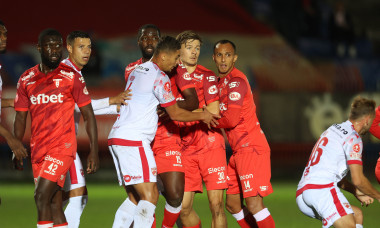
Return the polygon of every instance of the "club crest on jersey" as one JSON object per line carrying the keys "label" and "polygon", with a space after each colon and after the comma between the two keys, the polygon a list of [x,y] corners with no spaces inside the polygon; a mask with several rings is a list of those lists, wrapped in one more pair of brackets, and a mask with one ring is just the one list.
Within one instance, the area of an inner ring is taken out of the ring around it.
{"label": "club crest on jersey", "polygon": [[133,81],[135,78],[135,76],[131,76],[130,79],[130,81]]}
{"label": "club crest on jersey", "polygon": [[60,80],[61,81],[63,80],[61,79],[53,79],[53,81],[54,81],[57,88],[59,87]]}
{"label": "club crest on jersey", "polygon": [[353,151],[357,153],[360,152],[360,147],[359,143],[355,144],[353,147]]}
{"label": "club crest on jersey", "polygon": [[183,76],[184,79],[187,80],[191,80],[191,77],[189,73],[187,71]]}
{"label": "club crest on jersey", "polygon": [[215,86],[217,85],[212,85],[214,86],[209,87],[208,92],[210,94],[216,94],[218,91],[217,87]]}
{"label": "club crest on jersey", "polygon": [[151,167],[151,172],[155,177],[157,174],[157,169],[158,168],[154,167],[152,169]]}
{"label": "club crest on jersey", "polygon": [[233,101],[237,101],[241,99],[241,97],[240,93],[236,92],[231,92],[229,95],[229,99]]}
{"label": "club crest on jersey", "polygon": [[61,70],[60,73],[60,75],[71,80],[72,80],[74,76],[74,72],[67,72],[63,70]]}
{"label": "club crest on jersey", "polygon": [[164,90],[168,92],[172,91],[171,90],[171,87],[169,82],[166,82],[164,85]]}

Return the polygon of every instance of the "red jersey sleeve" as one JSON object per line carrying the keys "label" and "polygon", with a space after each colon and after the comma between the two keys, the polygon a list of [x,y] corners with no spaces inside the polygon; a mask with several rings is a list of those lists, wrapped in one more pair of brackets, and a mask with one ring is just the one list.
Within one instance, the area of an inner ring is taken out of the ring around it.
{"label": "red jersey sleeve", "polygon": [[194,84],[190,75],[187,70],[183,65],[179,65],[176,69],[175,82],[178,88],[182,91],[189,88],[195,88],[195,84]]}
{"label": "red jersey sleeve", "polygon": [[206,75],[203,81],[204,93],[205,100],[206,104],[207,105],[215,101],[219,100],[219,97],[217,83],[218,82],[217,78],[213,73],[212,75],[211,73]]}
{"label": "red jersey sleeve", "polygon": [[29,98],[28,98],[26,90],[25,85],[22,80],[23,76],[21,76],[18,83],[17,84],[17,90],[14,103],[15,109],[17,111],[28,111],[29,107]]}
{"label": "red jersey sleeve", "polygon": [[74,99],[78,106],[78,107],[82,107],[91,103],[91,99],[88,92],[84,79],[80,74],[76,73],[75,72],[74,83],[72,93]]}
{"label": "red jersey sleeve", "polygon": [[376,110],[376,112],[375,117],[370,129],[370,133],[376,137],[376,138],[380,139],[380,125],[379,127],[380,119],[380,105]]}

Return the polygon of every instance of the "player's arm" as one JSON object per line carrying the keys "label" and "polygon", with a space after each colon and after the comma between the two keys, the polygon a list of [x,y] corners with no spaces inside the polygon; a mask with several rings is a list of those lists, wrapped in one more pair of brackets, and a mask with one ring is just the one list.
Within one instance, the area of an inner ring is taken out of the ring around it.
{"label": "player's arm", "polygon": [[346,179],[348,178],[343,178],[338,184],[338,186],[346,191],[350,192],[352,194],[361,202],[362,206],[366,205],[367,206],[372,203],[373,203],[374,199],[372,197],[368,196],[363,193],[350,182]]}
{"label": "player's arm", "polygon": [[23,139],[25,132],[27,116],[28,112],[26,111],[17,111],[14,123],[14,136],[7,130],[1,125],[0,126],[0,134],[5,138],[6,138],[7,142],[14,154],[17,159],[18,161],[19,159],[21,166],[22,164],[22,159],[26,157],[27,157],[27,152],[21,141]]}
{"label": "player's arm", "polygon": [[370,129],[370,133],[376,137],[376,138],[380,139],[380,125],[379,127],[380,121],[380,112],[379,108],[380,108],[379,106],[376,110],[376,112],[375,117]]}
{"label": "player's arm", "polygon": [[178,100],[177,103],[180,108],[190,111],[192,111],[198,108],[199,104],[198,98],[195,87],[191,88],[189,88],[185,89],[181,92],[184,98],[184,100]]}
{"label": "player's arm", "polygon": [[1,99],[1,108],[15,107],[14,106],[14,99],[10,99],[4,98],[5,99]]}
{"label": "player's arm", "polygon": [[364,176],[363,171],[363,166],[360,164],[350,164],[349,167],[350,168],[352,184],[364,194],[371,197],[377,199],[380,203],[380,192],[374,188],[367,178]]}
{"label": "player's arm", "polygon": [[99,166],[98,145],[97,125],[96,122],[93,110],[91,104],[89,104],[84,106],[80,107],[80,109],[84,122],[87,134],[88,134],[90,141],[90,152],[88,156],[87,163],[87,173],[95,173],[97,170]]}

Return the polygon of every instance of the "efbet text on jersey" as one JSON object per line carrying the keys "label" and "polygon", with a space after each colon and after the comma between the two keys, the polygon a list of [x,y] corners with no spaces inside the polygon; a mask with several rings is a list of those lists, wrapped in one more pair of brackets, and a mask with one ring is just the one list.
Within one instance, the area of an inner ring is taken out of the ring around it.
{"label": "efbet text on jersey", "polygon": [[50,102],[53,103],[63,103],[63,97],[64,97],[60,92],[58,95],[54,94],[50,95],[51,96],[43,94],[38,94],[37,97],[33,95],[30,98],[31,103],[35,105],[38,104],[46,104]]}

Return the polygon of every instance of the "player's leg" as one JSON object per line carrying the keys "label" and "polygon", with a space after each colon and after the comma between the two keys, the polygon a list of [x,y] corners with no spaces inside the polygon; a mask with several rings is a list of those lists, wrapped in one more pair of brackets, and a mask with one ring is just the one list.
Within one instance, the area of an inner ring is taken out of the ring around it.
{"label": "player's leg", "polygon": [[376,178],[379,184],[380,184],[380,156],[378,160],[377,161],[377,163],[375,168],[375,172]]}
{"label": "player's leg", "polygon": [[164,213],[164,217],[163,221],[162,226],[167,227],[173,227],[179,216],[182,208],[182,203],[184,192],[185,177],[183,172],[167,172],[159,174],[162,181],[164,188],[164,195],[166,202]]}
{"label": "player's leg", "polygon": [[355,223],[357,228],[363,226],[363,214],[360,208],[355,206],[351,205],[351,207],[354,213]]}
{"label": "player's leg", "polygon": [[63,213],[63,209],[62,196],[63,192],[64,191],[60,190],[58,191],[57,191],[52,200],[51,207],[53,218],[54,227],[68,228],[68,223],[67,221],[63,223],[62,222],[63,218],[65,218],[65,216]]}
{"label": "player's leg", "polygon": [[180,217],[183,227],[192,227],[196,228],[197,227],[201,227],[201,221],[199,217],[193,208],[193,204],[195,193],[196,192],[185,192],[184,195],[182,203],[182,209],[180,213]]}
{"label": "player's leg", "polygon": [[133,186],[124,186],[125,189],[128,196],[125,201],[121,204],[116,213],[115,216],[114,222],[112,227],[115,228],[126,227],[130,227],[133,222],[133,218],[135,214],[136,207],[139,200],[138,193],[134,190]]}
{"label": "player's leg", "polygon": [[212,227],[227,227],[227,222],[226,217],[224,211],[224,207],[223,196],[224,190],[208,190],[207,192],[208,196],[210,211],[211,209],[212,219]]}
{"label": "player's leg", "polygon": [[355,219],[353,214],[349,214],[340,218],[333,223],[333,226],[336,228],[356,228]]}
{"label": "player's leg", "polygon": [[151,227],[154,221],[154,216],[155,210],[159,195],[157,187],[157,185],[154,181],[154,183],[148,182],[150,183],[143,183],[137,184],[133,186],[135,190],[140,198],[135,210],[134,221],[134,226],[137,227]]}
{"label": "player's leg", "polygon": [[[52,205],[53,197],[59,192],[61,191],[59,187],[56,182],[51,181],[42,177],[38,177],[34,195],[34,197],[37,209],[38,217],[38,224],[45,224],[50,222],[53,223],[53,218],[55,223],[60,224],[67,223],[63,212],[62,206],[59,211],[56,207],[53,216]],[[58,195],[61,197],[63,195]],[[54,202],[57,204],[57,201]]]}

